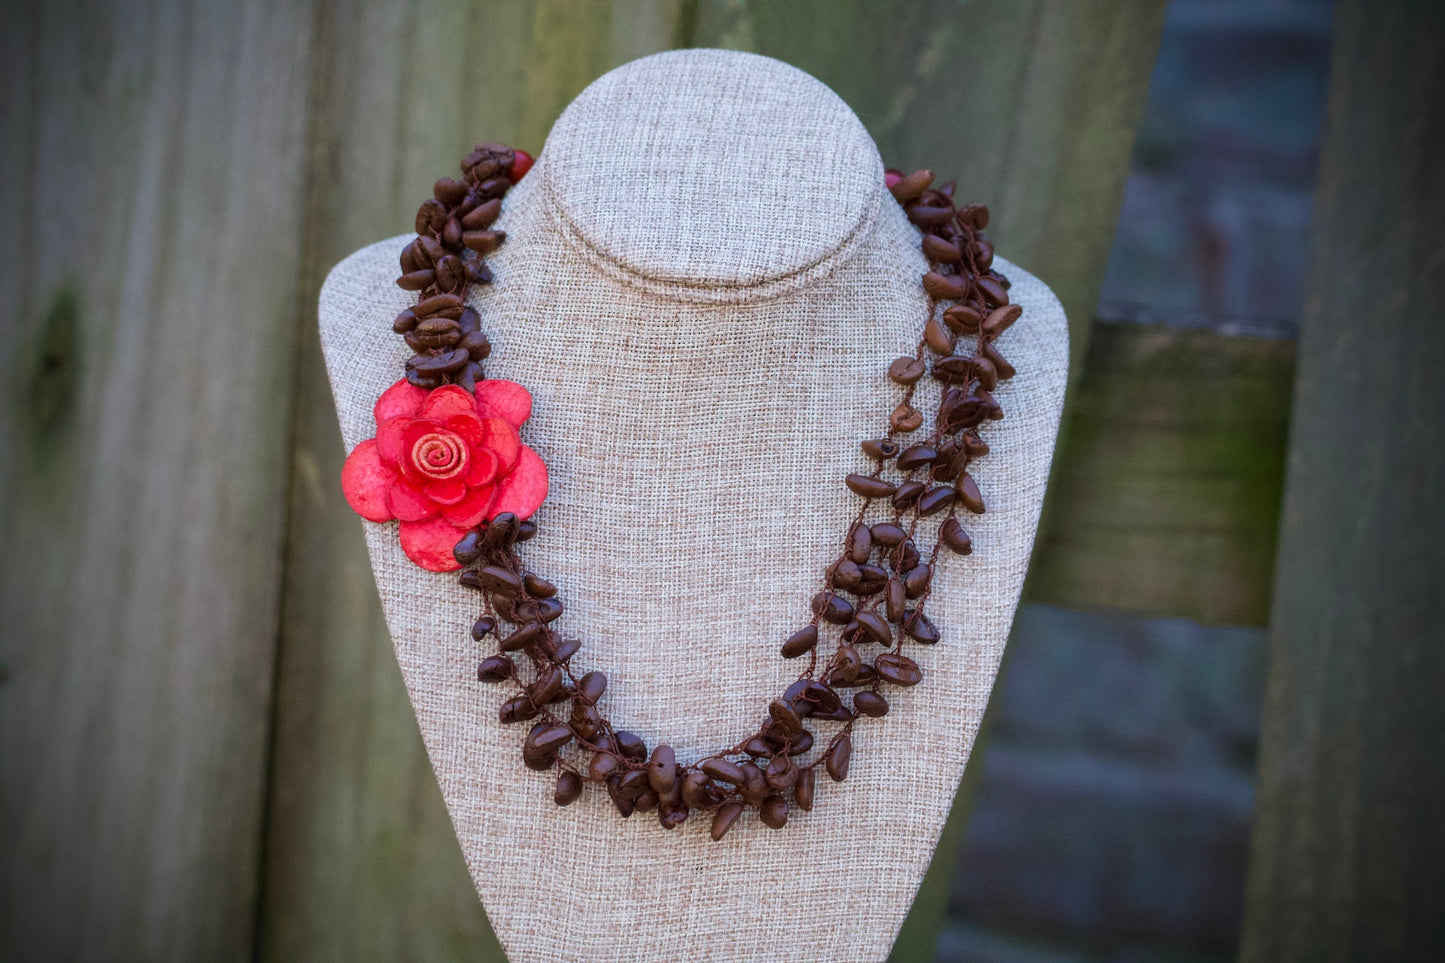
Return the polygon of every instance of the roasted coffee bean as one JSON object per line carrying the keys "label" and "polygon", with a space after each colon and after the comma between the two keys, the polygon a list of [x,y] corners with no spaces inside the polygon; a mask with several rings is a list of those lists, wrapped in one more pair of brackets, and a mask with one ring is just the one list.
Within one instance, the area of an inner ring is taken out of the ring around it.
{"label": "roasted coffee bean", "polygon": [[527,593],[536,598],[541,599],[550,598],[556,594],[557,590],[555,585],[541,576],[528,571],[523,577],[522,584]]}
{"label": "roasted coffee bean", "polygon": [[526,614],[523,613],[523,606],[518,606],[518,614],[523,616],[525,620],[535,619],[545,624],[553,622],[564,613],[564,605],[558,598],[544,598],[526,603],[529,607]]}
{"label": "roasted coffee bean", "polygon": [[882,522],[872,525],[870,530],[873,541],[880,545],[890,547],[898,545],[907,537],[907,533],[900,527],[892,523]]}
{"label": "roasted coffee bean", "polygon": [[1016,373],[1016,369],[1008,362],[1002,356],[991,342],[985,342],[982,351],[983,357],[987,358],[994,366],[1000,381],[1007,380],[1013,377]]}
{"label": "roasted coffee bean", "polygon": [[931,170],[924,169],[905,175],[890,187],[890,191],[900,204],[906,204],[919,198],[932,182],[934,176]]}
{"label": "roasted coffee bean", "polygon": [[975,430],[970,429],[962,435],[961,440],[964,451],[972,458],[979,458],[989,453],[989,446],[980,437]]}
{"label": "roasted coffee bean", "polygon": [[856,621],[861,625],[872,640],[882,645],[890,646],[893,642],[891,629],[886,620],[871,610],[857,614]]}
{"label": "roasted coffee bean", "polygon": [[921,379],[926,369],[924,364],[920,359],[906,356],[900,356],[891,363],[888,369],[888,375],[894,382],[904,385],[912,385]]}
{"label": "roasted coffee bean", "polygon": [[465,247],[483,256],[491,253],[499,247],[504,237],[504,232],[489,230],[482,231],[468,231],[463,234],[462,241]]}
{"label": "roasted coffee bean", "polygon": [[857,587],[853,590],[856,595],[863,597],[870,596],[883,590],[889,573],[884,569],[876,565],[867,564],[859,567],[860,573],[860,581]]}
{"label": "roasted coffee bean", "polygon": [[408,365],[421,374],[428,376],[435,376],[449,374],[458,370],[466,365],[470,360],[467,351],[461,348],[454,348],[444,353],[430,357],[417,356],[409,360]]}
{"label": "roasted coffee bean", "polygon": [[501,197],[511,188],[510,180],[505,176],[495,176],[482,181],[476,186],[476,191],[479,196],[486,198]]}
{"label": "roasted coffee bean", "polygon": [[771,760],[764,773],[767,784],[776,791],[788,788],[795,784],[800,772],[790,756],[786,754],[778,754]]}
{"label": "roasted coffee bean", "polygon": [[773,701],[769,704],[768,711],[770,716],[787,734],[796,733],[803,728],[801,719],[791,703],[786,700],[778,699]]}
{"label": "roasted coffee bean", "polygon": [[950,206],[934,206],[919,204],[911,207],[906,212],[910,221],[921,228],[927,229],[940,227],[948,223],[954,217],[954,209]]}
{"label": "roasted coffee bean", "polygon": [[786,800],[781,794],[776,793],[766,798],[759,808],[759,817],[764,824],[774,830],[781,829],[786,824],[788,815],[788,806]]}
{"label": "roasted coffee bean", "polygon": [[907,433],[912,432],[921,426],[924,417],[921,412],[904,401],[894,409],[890,416],[890,426],[898,432]]}
{"label": "roasted coffee bean", "polygon": [[1015,304],[1007,304],[991,311],[983,323],[982,330],[985,336],[991,339],[995,338],[1020,318],[1022,313],[1022,306]]}
{"label": "roasted coffee bean", "polygon": [[595,705],[606,690],[607,682],[605,674],[600,671],[591,671],[582,676],[578,683],[578,689],[579,693],[586,703]]}
{"label": "roasted coffee bean", "polygon": [[443,317],[430,317],[419,321],[412,333],[415,338],[424,342],[426,347],[435,348],[451,347],[460,342],[462,337],[459,324],[456,320]]}
{"label": "roasted coffee bean", "polygon": [[966,473],[959,476],[956,483],[956,488],[958,499],[967,510],[975,514],[983,514],[985,510],[985,505],[975,480]]}
{"label": "roasted coffee bean", "polygon": [[630,797],[621,791],[621,777],[615,774],[607,778],[606,783],[609,796],[618,812],[624,819],[629,818],[635,812],[636,804],[635,797]]}
{"label": "roasted coffee bean", "polygon": [[922,482],[915,480],[909,480],[900,484],[891,499],[891,503],[895,509],[900,511],[904,510],[914,503],[926,487]]}
{"label": "roasted coffee bean", "polygon": [[856,473],[852,473],[846,476],[845,483],[852,492],[866,498],[881,498],[891,496],[896,490],[896,486],[884,480],[870,476]]}
{"label": "roasted coffee bean", "polygon": [[922,563],[909,570],[904,577],[904,582],[907,598],[916,599],[926,591],[931,581],[932,570],[930,565]]}
{"label": "roasted coffee bean", "polygon": [[986,419],[988,412],[988,405],[976,396],[964,394],[961,389],[951,388],[946,394],[940,408],[938,423],[941,432],[952,434],[976,426]]}
{"label": "roasted coffee bean", "polygon": [[546,630],[544,626],[537,622],[531,622],[523,625],[500,642],[500,649],[505,652],[521,651],[527,647],[541,641],[545,636]]}
{"label": "roasted coffee bean", "polygon": [[436,279],[435,271],[428,269],[423,269],[402,274],[397,280],[397,285],[404,290],[413,291],[423,290],[433,285]]}
{"label": "roasted coffee bean", "polygon": [[563,693],[563,677],[560,669],[554,665],[546,665],[538,671],[537,677],[527,690],[533,701],[540,705],[551,702]]}
{"label": "roasted coffee bean", "polygon": [[976,357],[973,362],[974,373],[980,385],[986,390],[992,391],[998,384],[998,376],[996,368],[986,357]]}
{"label": "roasted coffee bean", "polygon": [[944,275],[937,272],[929,272],[922,277],[922,285],[927,294],[936,299],[960,301],[966,299],[970,292],[970,284],[966,276],[959,274]]}
{"label": "roasted coffee bean", "polygon": [[945,509],[952,504],[956,496],[954,489],[947,486],[938,486],[928,491],[918,499],[917,510],[920,516],[926,516],[934,514]]}
{"label": "roasted coffee bean", "polygon": [[985,205],[977,204],[969,204],[958,210],[957,219],[960,225],[978,231],[985,230],[989,222],[989,210]]}
{"label": "roasted coffee bean", "polygon": [[618,791],[630,798],[636,799],[644,793],[651,791],[647,772],[643,770],[630,770],[618,776]]}
{"label": "roasted coffee bean", "polygon": [[972,256],[977,267],[981,270],[989,270],[993,264],[995,253],[992,243],[985,238],[980,236],[969,245],[969,252]]}
{"label": "roasted coffee bean", "polygon": [[674,803],[664,801],[659,807],[659,825],[666,830],[672,830],[683,824],[687,819],[690,813],[689,806],[679,801]]}
{"label": "roasted coffee bean", "polygon": [[636,798],[635,803],[635,812],[646,813],[652,812],[658,808],[659,802],[659,798],[656,792],[649,788],[640,793]]}
{"label": "roasted coffee bean", "polygon": [[470,564],[482,555],[481,537],[479,532],[473,530],[467,532],[454,546],[453,555],[457,562],[464,566]]}
{"label": "roasted coffee bean", "polygon": [[394,320],[393,325],[394,332],[398,334],[403,334],[415,328],[419,320],[415,313],[410,309],[406,309],[399,313]]}
{"label": "roasted coffee bean", "polygon": [[956,519],[950,518],[943,525],[940,530],[940,539],[957,554],[964,555],[972,554],[971,538]]}
{"label": "roasted coffee bean", "polygon": [[501,705],[499,712],[500,721],[504,724],[510,724],[534,718],[541,710],[528,696],[521,695],[508,700]]}
{"label": "roasted coffee bean", "polygon": [[568,726],[547,722],[538,722],[530,731],[523,744],[524,751],[530,746],[536,753],[554,753],[573,739],[574,734]]}
{"label": "roasted coffee bean", "polygon": [[479,569],[477,574],[483,586],[490,590],[502,592],[509,595],[514,595],[521,591],[523,585],[522,580],[518,575],[499,565],[488,565]]}
{"label": "roasted coffee bean", "polygon": [[495,655],[485,658],[478,666],[478,678],[479,682],[492,683],[499,682],[509,678],[513,675],[515,668],[510,659],[503,655]]}
{"label": "roasted coffee bean", "polygon": [[833,565],[833,585],[838,588],[849,590],[855,589],[861,581],[861,572],[858,564],[850,558],[845,556]]}
{"label": "roasted coffee bean", "polygon": [[834,624],[844,624],[853,618],[854,609],[853,605],[840,595],[835,593],[821,592],[814,596],[812,603],[812,611],[824,620]]}
{"label": "roasted coffee bean", "polygon": [[981,329],[982,315],[970,305],[956,304],[947,309],[943,315],[943,322],[958,334],[975,334]]}
{"label": "roasted coffee bean", "polygon": [[518,523],[516,538],[516,542],[524,542],[534,537],[538,530],[535,522],[530,520],[525,520]]}
{"label": "roasted coffee bean", "polygon": [[464,309],[464,304],[459,296],[449,294],[438,294],[421,300],[413,309],[418,319],[444,318],[450,320],[458,321]]}
{"label": "roasted coffee bean", "polygon": [[459,218],[454,215],[448,218],[441,233],[441,239],[444,246],[455,251],[460,245],[462,233],[462,228]]}
{"label": "roasted coffee bean", "polygon": [[998,420],[1002,418],[1004,414],[1001,406],[988,390],[980,386],[975,390],[975,394],[989,406],[988,419],[993,420]]}
{"label": "roasted coffee bean", "polygon": [[788,749],[790,755],[800,756],[810,750],[814,741],[813,733],[806,729],[802,729],[790,738]]}
{"label": "roasted coffee bean", "polygon": [[729,760],[717,757],[702,760],[699,769],[708,776],[730,784],[740,786],[746,781],[742,768]]}
{"label": "roasted coffee bean", "polygon": [[484,544],[489,549],[501,551],[509,547],[515,539],[519,523],[517,516],[509,511],[499,514],[488,523],[484,531]]}
{"label": "roasted coffee bean", "polygon": [[666,745],[658,745],[654,750],[648,764],[647,775],[649,783],[657,793],[662,794],[671,790],[676,783],[677,777],[675,754],[671,747]]}
{"label": "roasted coffee bean", "polygon": [[744,804],[734,801],[725,803],[719,808],[714,815],[710,831],[711,838],[715,841],[720,841],[738,820],[744,810]]}
{"label": "roasted coffee bean", "polygon": [[901,578],[891,578],[888,582],[886,589],[885,602],[885,613],[889,622],[898,623],[902,621],[906,608],[906,586]]}
{"label": "roasted coffee bean", "polygon": [[624,730],[618,730],[614,734],[618,750],[622,755],[636,762],[644,762],[648,760],[649,754],[644,740],[634,733]]}
{"label": "roasted coffee bean", "polygon": [[965,384],[974,377],[973,359],[962,355],[953,355],[935,360],[932,370],[934,378],[946,384]]}
{"label": "roasted coffee bean", "polygon": [[872,553],[873,541],[871,530],[868,526],[861,524],[856,524],[850,532],[848,543],[849,558],[854,562],[860,565],[867,562]]}
{"label": "roasted coffee bean", "polygon": [[439,289],[446,292],[460,291],[467,279],[463,261],[454,255],[447,255],[438,262],[435,267],[437,278],[436,284]]}
{"label": "roasted coffee bean", "polygon": [[[434,266],[438,261],[448,253],[438,240],[428,235],[420,235],[415,242],[419,260],[430,266]],[[439,231],[444,223],[444,219],[435,225],[435,230]],[[419,311],[419,316],[423,315]]]}
{"label": "roasted coffee bean", "polygon": [[491,345],[486,335],[478,330],[464,335],[461,339],[459,346],[468,352],[469,357],[474,361],[484,360],[490,355]]}
{"label": "roasted coffee bean", "polygon": [[846,779],[849,769],[852,750],[851,737],[846,731],[838,735],[828,749],[824,756],[825,769],[833,780],[840,782]]}
{"label": "roasted coffee bean", "polygon": [[996,308],[1009,304],[1009,299],[1006,289],[998,282],[989,276],[982,276],[977,278],[975,283],[985,302],[991,308]]}
{"label": "roasted coffee bean", "polygon": [[529,769],[540,772],[550,770],[557,762],[558,754],[554,752],[545,752],[524,746],[522,751],[523,764]]}
{"label": "roasted coffee bean", "polygon": [[929,349],[940,355],[947,355],[952,353],[955,347],[955,336],[939,318],[930,318],[924,328],[924,340]]}
{"label": "roasted coffee bean", "polygon": [[559,774],[554,794],[554,801],[559,806],[567,806],[580,797],[583,786],[581,778],[575,771],[565,770]]}
{"label": "roasted coffee bean", "polygon": [[750,761],[742,764],[741,768],[744,776],[744,781],[741,786],[741,794],[744,801],[751,805],[758,805],[772,791],[767,783],[763,769],[754,763]]}
{"label": "roasted coffee bean", "polygon": [[573,729],[581,739],[590,741],[594,740],[603,729],[603,720],[600,714],[594,707],[574,702],[571,724]]}
{"label": "roasted coffee bean", "polygon": [[581,643],[579,639],[573,638],[563,640],[557,643],[552,651],[552,658],[559,663],[566,663],[580,648]]}
{"label": "roasted coffee bean", "polygon": [[479,641],[486,635],[494,630],[496,626],[496,619],[489,615],[483,615],[477,619],[472,628],[471,633],[474,640]]}
{"label": "roasted coffee bean", "polygon": [[922,250],[924,254],[930,261],[951,264],[958,264],[962,259],[962,252],[958,246],[937,236],[931,235],[924,235],[922,243]]}
{"label": "roasted coffee bean", "polygon": [[429,266],[420,262],[415,244],[413,241],[402,248],[399,260],[401,272],[406,274]]}
{"label": "roasted coffee bean", "polygon": [[434,195],[438,201],[446,205],[453,206],[458,204],[466,197],[468,190],[468,185],[463,181],[447,177],[443,177],[437,180],[434,185]]}
{"label": "roasted coffee bean", "polygon": [[789,659],[798,657],[813,649],[816,645],[818,640],[818,632],[815,625],[808,625],[797,631],[786,640],[780,650],[783,657]]}
{"label": "roasted coffee bean", "polygon": [[890,708],[886,698],[875,692],[866,690],[855,693],[854,698],[854,704],[860,714],[875,718],[885,716]]}
{"label": "roasted coffee bean", "polygon": [[743,744],[743,751],[749,755],[755,757],[770,756],[773,751],[772,746],[765,740],[760,737],[753,737]]}
{"label": "roasted coffee bean", "polygon": [[899,451],[899,445],[894,441],[887,439],[876,439],[862,442],[861,446],[864,454],[875,460],[885,460],[896,456]]}
{"label": "roasted coffee bean", "polygon": [[461,222],[463,228],[469,231],[483,230],[489,227],[499,216],[501,209],[501,200],[497,198],[485,202],[479,205],[462,217]]}
{"label": "roasted coffee bean", "polygon": [[914,610],[905,615],[902,625],[905,633],[921,644],[933,644],[939,641],[940,637],[938,631],[931,621],[921,612]]}
{"label": "roasted coffee bean", "polygon": [[420,235],[432,230],[432,225],[440,218],[443,225],[447,214],[445,205],[438,200],[430,198],[421,204],[415,219],[415,232]]}
{"label": "roasted coffee bean", "polygon": [[618,770],[621,766],[621,762],[615,754],[603,751],[595,753],[589,765],[589,778],[595,782],[602,782]]}
{"label": "roasted coffee bean", "polygon": [[451,376],[451,382],[469,393],[474,393],[477,381],[481,379],[481,372],[480,365],[473,362]]}
{"label": "roasted coffee bean", "polygon": [[888,652],[880,655],[873,662],[874,667],[880,678],[893,684],[906,687],[918,684],[922,679],[922,673],[914,660],[897,652]]}
{"label": "roasted coffee bean", "polygon": [[464,269],[467,277],[472,283],[480,285],[489,284],[494,280],[493,275],[490,269],[480,257],[469,251],[464,262]]}
{"label": "roasted coffee bean", "polygon": [[814,803],[816,783],[815,770],[811,767],[801,771],[797,782],[794,787],[794,799],[799,809],[805,811],[812,811]]}
{"label": "roasted coffee bean", "polygon": [[681,789],[681,796],[683,801],[692,808],[703,808],[711,804],[714,798],[714,788],[704,773],[695,770],[687,773],[683,778]]}
{"label": "roasted coffee bean", "polygon": [[845,684],[855,678],[863,663],[861,657],[854,646],[845,644],[838,647],[835,658],[835,666],[832,673],[832,681],[827,684]]}
{"label": "roasted coffee bean", "polygon": [[915,444],[905,449],[898,457],[897,464],[899,469],[903,471],[911,471],[931,464],[937,455],[936,449],[926,444]]}
{"label": "roasted coffee bean", "polygon": [[[499,619],[503,621],[516,622],[513,598],[497,593],[492,596],[493,607]],[[464,571],[459,579],[462,584],[481,591],[482,586],[474,571]]]}

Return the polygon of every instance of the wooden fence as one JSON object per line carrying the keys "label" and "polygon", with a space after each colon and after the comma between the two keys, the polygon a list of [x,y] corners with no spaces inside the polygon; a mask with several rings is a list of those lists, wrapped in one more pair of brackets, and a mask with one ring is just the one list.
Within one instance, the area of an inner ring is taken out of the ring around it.
{"label": "wooden fence", "polygon": [[[537,148],[558,111],[597,74],[640,55],[677,46],[725,46],[781,57],[824,80],[859,112],[891,164],[935,166],[993,205],[999,250],[1052,283],[1072,317],[1079,378],[1029,592],[1037,600],[1262,624],[1269,610],[1293,353],[1288,345],[1153,328],[1088,334],[1162,19],[1163,0],[968,2],[489,1],[56,2],[8,8],[0,49],[6,109],[0,115],[0,392],[0,827],[0,953],[15,959],[502,959],[462,863],[395,666],[357,524],[336,489],[342,451],[315,338],[315,296],[327,268],[356,247],[407,229],[416,198],[476,140],[497,139]],[[1297,438],[1285,552],[1301,566],[1283,575],[1273,618],[1301,623],[1300,572],[1347,581],[1350,551],[1376,570],[1380,599],[1357,599],[1350,617],[1365,621],[1400,594],[1382,582],[1392,563],[1365,532],[1311,515],[1346,506],[1320,499],[1336,454],[1367,449],[1380,459],[1371,498],[1437,496],[1423,522],[1440,523],[1440,445],[1417,465],[1395,447],[1394,405],[1440,405],[1439,379],[1389,388],[1388,365],[1441,365],[1439,323],[1438,207],[1410,212],[1406,200],[1430,189],[1426,167],[1386,197],[1335,135],[1324,236],[1354,239],[1371,197],[1391,201],[1419,232],[1411,246],[1370,256],[1357,242],[1320,249],[1312,322],[1356,332],[1374,306],[1356,274],[1413,292],[1389,299],[1390,336],[1419,338],[1418,354],[1377,339],[1343,360],[1319,337],[1305,348]],[[930,960],[969,780],[895,957]],[[1352,148],[1379,163],[1424,107],[1406,104],[1373,119],[1337,82],[1332,109],[1367,138]],[[1269,898],[1270,868],[1259,869],[1251,935],[1282,932],[1294,902]],[[1407,53],[1408,24],[1342,0],[1342,17]],[[1333,777],[1265,796],[1282,813],[1361,776],[1359,759]],[[1416,706],[1440,677],[1441,655],[1413,646],[1405,686]],[[1308,676],[1274,685],[1271,717],[1323,696]],[[1380,644],[1440,622],[1438,593],[1432,609],[1406,606]],[[1414,538],[1409,559],[1440,578],[1440,539]],[[1376,49],[1344,39],[1342,57],[1361,73],[1388,56]],[[1391,76],[1440,89],[1440,57]],[[1269,846],[1284,860],[1319,838],[1308,831]],[[1396,500],[1365,519],[1392,532],[1403,511]],[[1421,152],[1440,162],[1438,102]],[[1282,631],[1277,646],[1306,658],[1308,639]],[[1202,447],[1218,459],[1171,458]],[[1438,723],[1438,707],[1407,718]],[[1437,33],[1439,15],[1415,4]]]}

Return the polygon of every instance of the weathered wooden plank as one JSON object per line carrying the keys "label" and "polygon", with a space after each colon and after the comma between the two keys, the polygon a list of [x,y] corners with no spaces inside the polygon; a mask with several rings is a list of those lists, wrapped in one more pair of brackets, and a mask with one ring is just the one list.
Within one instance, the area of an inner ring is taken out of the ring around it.
{"label": "weathered wooden plank", "polygon": [[0,955],[8,959],[248,959],[252,950],[285,497],[289,404],[309,21],[305,7],[163,2],[7,4],[0,54],[4,88],[0,256],[0,655],[1,824],[6,828],[0,871]]}
{"label": "weathered wooden plank", "polygon": [[355,516],[339,497],[338,478],[344,454],[315,334],[315,296],[327,270],[356,247],[410,229],[417,205],[475,142],[496,139],[538,150],[555,115],[595,76],[619,64],[670,45],[677,17],[672,3],[585,4],[513,2],[466,6],[435,0],[411,6],[339,0],[321,6],[316,44],[305,279],[297,323],[306,333],[301,354],[283,628],[278,670],[276,728],[262,923],[262,955],[269,959],[503,959],[467,873],[400,679]]}
{"label": "weathered wooden plank", "polygon": [[1294,353],[1293,342],[1224,335],[1208,330],[1122,324],[1098,325],[1063,428],[1050,496],[1026,592],[1030,600],[1081,608],[1188,617],[1207,623],[1264,625],[1267,619],[1282,487]]}
{"label": "weathered wooden plank", "polygon": [[1002,253],[1049,282],[1071,318],[1071,346],[1076,370],[1082,358],[1120,207],[1136,123],[1143,105],[1163,23],[1164,0],[1115,0],[1085,4],[1048,0],[960,4],[938,0],[907,5],[874,0],[740,3],[712,0],[700,4],[698,44],[752,50],[791,62],[829,84],[855,109],[878,143],[886,163],[901,167],[929,166],[959,182],[960,197],[988,202],[994,215],[990,232]]}
{"label": "weathered wooden plank", "polygon": [[1264,712],[1258,807],[1249,878],[1242,956],[1246,960],[1440,959],[1445,949],[1445,774],[1440,745],[1445,717],[1445,455],[1441,427],[1445,404],[1445,228],[1445,99],[1445,8],[1422,0],[1386,5],[1344,0],[1337,4],[1327,127],[1315,204],[1316,233],[1302,330]]}

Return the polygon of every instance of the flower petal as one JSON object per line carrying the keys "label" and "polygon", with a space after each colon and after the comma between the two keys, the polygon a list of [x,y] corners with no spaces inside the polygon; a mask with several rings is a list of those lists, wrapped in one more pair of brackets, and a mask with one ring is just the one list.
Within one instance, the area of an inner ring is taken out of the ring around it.
{"label": "flower petal", "polygon": [[427,497],[439,506],[454,505],[459,503],[467,496],[468,488],[464,481],[460,479],[448,479],[428,482],[423,488]]}
{"label": "flower petal", "polygon": [[453,555],[453,548],[466,531],[457,527],[441,516],[424,521],[403,521],[400,526],[400,543],[408,558],[421,567],[430,571],[441,572],[454,571],[462,568]]}
{"label": "flower petal", "polygon": [[472,448],[485,444],[486,438],[482,420],[476,415],[474,410],[469,409],[465,416],[451,417],[445,421],[445,428],[463,438]]}
{"label": "flower petal", "polygon": [[521,519],[527,519],[544,502],[548,489],[548,476],[546,466],[538,454],[528,446],[522,445],[515,469],[504,477],[498,485],[498,494],[489,514],[493,517],[504,512],[511,512]]}
{"label": "flower petal", "polygon": [[362,517],[375,522],[388,521],[395,517],[388,507],[386,497],[387,492],[397,473],[380,460],[376,439],[367,439],[357,446],[346,459],[341,475],[342,489],[348,503]]}
{"label": "flower petal", "polygon": [[417,422],[411,416],[398,416],[381,423],[377,433],[378,454],[383,462],[394,468],[401,468],[405,463],[410,450],[410,443],[407,438],[407,433]]}
{"label": "flower petal", "polygon": [[493,417],[482,418],[483,439],[477,447],[483,447],[496,455],[500,465],[499,471],[503,473],[511,469],[516,462],[521,445],[516,428],[504,419]]}
{"label": "flower petal", "polygon": [[469,490],[466,497],[456,504],[444,507],[440,514],[453,524],[468,529],[475,526],[487,517],[488,511],[494,499],[496,491],[495,486],[486,485]]}
{"label": "flower petal", "polygon": [[473,448],[470,454],[471,460],[466,482],[470,489],[487,485],[495,479],[502,471],[502,466],[498,457],[490,448]]}
{"label": "flower petal", "polygon": [[410,480],[402,476],[395,476],[395,480],[386,495],[387,505],[394,517],[404,521],[420,521],[438,514],[438,508],[421,488]]}
{"label": "flower petal", "polygon": [[427,391],[410,384],[403,378],[395,383],[382,394],[374,408],[375,423],[380,426],[391,419],[399,416],[414,417],[420,409],[427,396]]}
{"label": "flower petal", "polygon": [[437,422],[443,422],[452,417],[459,415],[471,415],[475,413],[475,400],[471,393],[457,385],[443,385],[429,392],[416,417]]}
{"label": "flower petal", "polygon": [[532,397],[525,387],[514,382],[500,379],[487,379],[477,384],[475,389],[477,413],[483,417],[500,417],[515,427],[520,427],[530,415],[532,408]]}

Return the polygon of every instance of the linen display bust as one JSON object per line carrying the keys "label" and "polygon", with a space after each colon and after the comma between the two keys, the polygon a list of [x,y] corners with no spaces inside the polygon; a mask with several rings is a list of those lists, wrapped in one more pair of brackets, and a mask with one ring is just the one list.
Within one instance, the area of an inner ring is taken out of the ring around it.
{"label": "linen display bust", "polygon": [[[496,279],[468,296],[494,346],[485,374],[527,385],[535,403],[522,437],[549,465],[552,485],[522,559],[558,583],[568,603],[558,633],[583,640],[575,671],[602,670],[611,681],[602,703],[611,721],[694,762],[754,732],[767,707],[806,667],[779,657],[780,642],[810,619],[809,603],[861,504],[842,479],[872,469],[858,442],[883,435],[899,389],[885,374],[892,358],[913,352],[928,314],[918,233],[888,192],[876,146],[851,110],[822,83],[776,60],[730,51],[687,49],[630,62],[591,84],[557,120],[531,172],[508,194],[498,223],[508,240],[489,261]],[[1042,282],[998,258],[1025,315],[996,342],[1020,372],[995,392],[1008,417],[984,429],[991,451],[972,468],[990,511],[971,518],[972,556],[941,555],[928,607],[942,640],[911,651],[925,671],[922,685],[899,691],[889,714],[856,731],[853,767],[846,782],[818,781],[816,806],[774,832],[751,815],[715,844],[703,818],[664,832],[653,815],[621,819],[604,792],[590,791],[566,809],[552,805],[554,776],[521,765],[522,727],[498,723],[503,690],[477,683],[477,663],[496,648],[469,638],[479,599],[452,575],[423,571],[403,556],[394,524],[366,523],[367,543],[399,664],[466,861],[499,939],[512,961],[884,960],[920,883],[971,750],[1003,650],[1033,544],[1067,377],[1067,329],[1060,306]],[[373,433],[372,406],[410,354],[391,329],[392,318],[416,298],[394,285],[405,236],[370,245],[336,266],[319,303],[323,346],[348,451]],[[937,407],[938,385],[926,377],[918,391],[924,412]],[[971,200],[968,171],[957,171],[960,200]],[[921,525],[920,543],[933,543],[937,516]]]}

